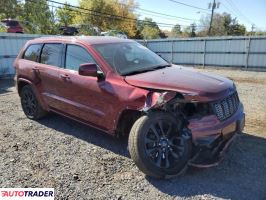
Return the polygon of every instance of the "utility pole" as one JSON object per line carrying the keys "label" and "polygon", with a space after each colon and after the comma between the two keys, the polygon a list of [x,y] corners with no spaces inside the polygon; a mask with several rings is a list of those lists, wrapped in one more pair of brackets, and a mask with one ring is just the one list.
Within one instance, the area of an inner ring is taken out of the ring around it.
{"label": "utility pole", "polygon": [[254,35],[255,25],[256,24],[252,24],[251,31],[251,35]]}
{"label": "utility pole", "polygon": [[211,8],[212,9],[210,23],[208,31],[208,36],[210,36],[211,32],[213,19],[214,11],[216,8],[219,8],[220,3],[217,3],[217,5],[215,0],[213,0],[213,3],[209,3],[209,8]]}
{"label": "utility pole", "polygon": [[191,32],[190,37],[195,37],[196,35],[195,30],[196,32],[196,24],[194,23],[190,25],[191,27]]}

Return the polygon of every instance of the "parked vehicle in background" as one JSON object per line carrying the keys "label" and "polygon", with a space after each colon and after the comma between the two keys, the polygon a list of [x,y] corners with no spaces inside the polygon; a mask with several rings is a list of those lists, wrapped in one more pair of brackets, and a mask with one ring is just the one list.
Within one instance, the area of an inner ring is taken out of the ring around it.
{"label": "parked vehicle in background", "polygon": [[199,167],[208,167],[217,165],[222,159],[223,154],[238,133],[242,133],[245,123],[245,116],[242,104],[239,99],[235,84],[227,78],[207,73],[198,72],[168,63],[159,56],[137,42],[113,37],[54,37],[34,39],[26,43],[13,64],[16,70],[16,83],[23,111],[28,118],[37,120],[43,117],[49,112],[54,112],[99,129],[114,136],[129,135],[128,147],[131,157],[142,172],[150,176],[158,178],[166,178],[175,176],[184,171],[188,165]]}
{"label": "parked vehicle in background", "polygon": [[117,37],[123,39],[127,39],[128,38],[126,34],[124,32],[115,30],[110,30],[106,32],[101,32],[101,36],[112,36]]}
{"label": "parked vehicle in background", "polygon": [[58,29],[63,32],[61,33],[62,35],[73,36],[79,33],[78,29],[76,27],[72,26],[63,26]]}
{"label": "parked vehicle in background", "polygon": [[23,29],[18,20],[10,19],[5,19],[1,20],[2,24],[3,22],[7,28],[7,32],[10,33],[24,33]]}

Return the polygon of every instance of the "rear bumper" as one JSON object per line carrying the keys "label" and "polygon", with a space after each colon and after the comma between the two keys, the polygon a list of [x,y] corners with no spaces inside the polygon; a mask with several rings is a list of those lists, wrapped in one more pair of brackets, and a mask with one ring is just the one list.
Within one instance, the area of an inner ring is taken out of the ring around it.
{"label": "rear bumper", "polygon": [[242,132],[245,125],[245,115],[243,111],[243,106],[241,103],[236,113],[228,119],[222,122],[216,119],[215,120],[216,116],[209,116],[197,121],[190,123],[189,127],[192,133],[193,142],[195,149],[195,154],[189,162],[189,166],[200,167],[210,167],[218,165],[218,163],[222,161],[225,153],[236,137]]}

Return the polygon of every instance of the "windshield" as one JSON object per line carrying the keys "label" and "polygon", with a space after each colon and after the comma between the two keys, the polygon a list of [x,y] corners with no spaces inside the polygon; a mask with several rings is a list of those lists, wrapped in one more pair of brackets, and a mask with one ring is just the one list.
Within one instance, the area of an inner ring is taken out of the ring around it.
{"label": "windshield", "polygon": [[136,42],[126,42],[124,43],[99,44],[93,46],[97,52],[99,52],[106,62],[121,75],[128,75],[146,72],[147,71],[155,70],[159,68],[170,66],[166,61],[159,56],[142,45]]}

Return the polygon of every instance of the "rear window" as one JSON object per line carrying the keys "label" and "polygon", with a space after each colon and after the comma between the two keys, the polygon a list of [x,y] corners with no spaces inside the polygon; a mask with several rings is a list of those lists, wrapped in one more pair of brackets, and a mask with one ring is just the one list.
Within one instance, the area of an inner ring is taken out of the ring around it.
{"label": "rear window", "polygon": [[45,44],[42,50],[41,57],[41,63],[54,66],[61,67],[62,54],[63,44]]}
{"label": "rear window", "polygon": [[23,57],[24,59],[32,61],[36,61],[34,62],[38,61],[39,55],[41,50],[42,44],[32,44],[34,45],[30,45],[26,50]]}

